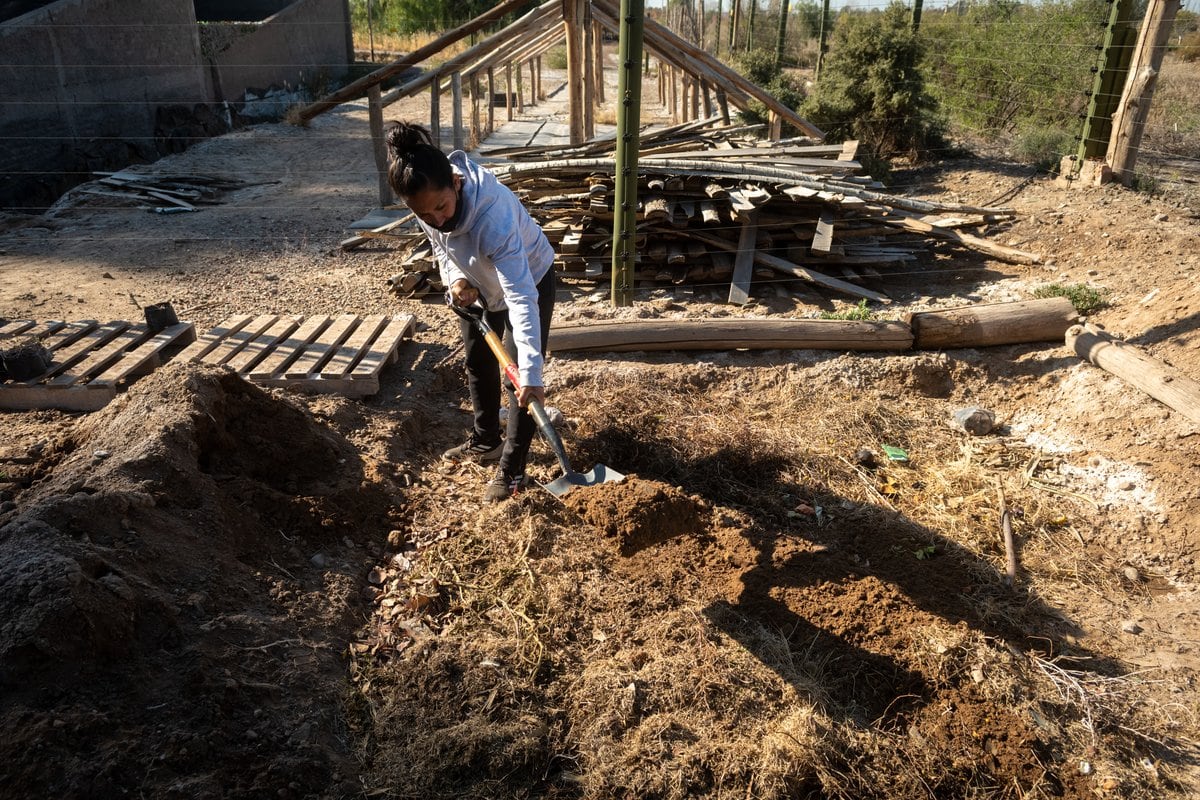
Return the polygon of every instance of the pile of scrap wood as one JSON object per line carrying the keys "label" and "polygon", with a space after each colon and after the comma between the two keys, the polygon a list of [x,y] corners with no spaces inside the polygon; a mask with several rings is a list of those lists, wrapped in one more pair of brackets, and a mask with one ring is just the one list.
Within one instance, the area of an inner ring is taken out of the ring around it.
{"label": "pile of scrap wood", "polygon": [[78,191],[94,196],[120,201],[122,205],[130,205],[159,213],[178,213],[196,211],[198,206],[221,204],[223,193],[250,185],[238,179],[194,174],[167,174],[163,175],[143,174],[130,170],[123,170],[119,172],[99,172],[100,179],[80,187]]}
{"label": "pile of scrap wood", "polygon": [[[854,142],[828,146],[802,139],[774,142],[753,139],[747,126],[719,126],[711,119],[644,133],[639,154],[637,228],[631,234],[636,253],[636,285],[640,288],[662,285],[729,287],[732,302],[745,302],[751,279],[800,280],[840,294],[882,302],[888,298],[865,285],[892,272],[909,271],[938,241],[981,252],[999,260],[1035,264],[1041,258],[962,231],[1013,218],[1012,210],[919,200],[885,193],[879,183],[861,173]],[[484,152],[484,156],[504,156],[506,161],[489,164],[500,180],[514,190],[542,226],[558,255],[556,266],[561,277],[609,283],[612,269],[614,174],[612,138],[567,147],[527,147]],[[411,239],[401,274],[392,279],[393,287],[406,294],[440,290],[435,280],[408,277],[405,273],[430,273],[429,255],[417,236]]]}

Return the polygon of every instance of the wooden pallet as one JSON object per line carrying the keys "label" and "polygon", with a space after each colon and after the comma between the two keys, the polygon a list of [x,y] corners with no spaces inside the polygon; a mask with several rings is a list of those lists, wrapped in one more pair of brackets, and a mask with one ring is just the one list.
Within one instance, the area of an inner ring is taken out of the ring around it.
{"label": "wooden pallet", "polygon": [[186,348],[178,357],[195,362],[226,366],[254,383],[313,392],[337,393],[353,397],[373,395],[379,391],[379,375],[384,366],[396,360],[400,342],[415,326],[415,316],[372,315],[363,317],[355,315],[301,317],[277,315],[236,315],[225,320]]}
{"label": "wooden pallet", "polygon": [[152,371],[163,363],[169,350],[196,340],[193,323],[183,322],[152,333],[145,324],[115,321],[102,324],[91,320],[73,322],[17,320],[0,327],[0,349],[20,339],[36,338],[51,352],[52,364],[42,376],[26,381],[5,380],[0,385],[0,408],[18,410],[55,408],[64,410],[89,411],[101,409],[114,398],[119,388]]}

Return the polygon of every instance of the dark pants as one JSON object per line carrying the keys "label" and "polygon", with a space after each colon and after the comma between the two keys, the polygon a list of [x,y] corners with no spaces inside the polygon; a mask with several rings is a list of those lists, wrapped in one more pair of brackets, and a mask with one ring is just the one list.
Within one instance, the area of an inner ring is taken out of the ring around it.
{"label": "dark pants", "polygon": [[[474,414],[475,435],[484,442],[496,442],[501,438],[499,415],[501,387],[501,373],[499,364],[483,336],[474,325],[466,320],[460,320],[460,329],[464,344],[468,386]],[[499,466],[511,476],[524,473],[528,451],[536,430],[536,423],[528,410],[517,406],[514,389],[506,377],[502,384],[508,398],[509,415],[505,445]],[[544,356],[546,350],[555,298],[555,273],[552,267],[537,285],[538,305],[541,334],[541,350]],[[502,338],[506,349],[515,361],[517,355],[512,336],[508,310],[485,312],[488,325]]]}

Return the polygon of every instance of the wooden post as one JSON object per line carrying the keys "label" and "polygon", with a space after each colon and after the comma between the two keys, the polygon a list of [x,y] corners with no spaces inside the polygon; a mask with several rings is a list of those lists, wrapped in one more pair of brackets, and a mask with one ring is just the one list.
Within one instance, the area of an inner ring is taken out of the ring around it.
{"label": "wooden post", "polygon": [[462,93],[461,72],[454,72],[451,77],[452,95],[453,146],[455,150],[463,150],[465,146],[463,126]]}
{"label": "wooden post", "polygon": [[592,36],[594,44],[594,50],[595,64],[594,68],[595,84],[595,102],[599,105],[606,103],[605,92],[604,63],[603,34],[603,28],[599,20],[593,20],[593,31]]}
{"label": "wooden post", "polygon": [[1113,116],[1112,131],[1106,158],[1114,176],[1125,185],[1131,185],[1135,176],[1135,167],[1146,120],[1148,116],[1167,42],[1180,6],[1180,0],[1151,0],[1143,21],[1121,100]]}
{"label": "wooden post", "polygon": [[1149,356],[1136,347],[1119,340],[1090,325],[1072,327],[1066,332],[1065,343],[1083,358],[1124,380],[1183,415],[1200,426],[1200,383],[1177,370]]}
{"label": "wooden post", "polygon": [[469,86],[471,97],[470,142],[471,147],[477,147],[484,137],[481,134],[481,117],[479,101],[480,99],[480,83],[477,73],[473,72],[470,77]]}
{"label": "wooden post", "polygon": [[392,192],[388,179],[388,159],[386,143],[384,137],[384,129],[382,107],[380,102],[381,92],[378,85],[373,85],[368,91],[369,113],[369,124],[373,146],[374,156],[378,173],[379,187],[379,200],[382,208],[392,204],[393,200]]}
{"label": "wooden post", "polygon": [[514,117],[513,101],[514,97],[513,76],[513,70],[511,61],[507,61],[505,65],[506,80],[505,81],[505,102],[508,121],[512,121]]}
{"label": "wooden post", "polygon": [[723,124],[727,125],[731,125],[731,119],[728,101],[724,89],[718,85],[715,90],[716,98]]}
{"label": "wooden post", "polygon": [[490,136],[495,130],[494,110],[495,98],[495,75],[493,66],[487,69],[488,92],[487,101],[487,135]]}
{"label": "wooden post", "polygon": [[713,115],[713,104],[712,97],[709,85],[706,80],[701,79],[700,84],[702,95],[704,112],[705,118],[711,118]]}
{"label": "wooden post", "polygon": [[522,65],[518,62],[514,69],[516,76],[516,93],[517,109],[518,113],[524,113],[525,102],[524,101],[524,86]]}
{"label": "wooden post", "polygon": [[563,0],[564,20],[567,48],[567,57],[569,109],[569,122],[570,144],[575,145],[582,143],[586,139],[584,114],[586,57],[584,35],[585,5],[588,0]]}
{"label": "wooden post", "polygon": [[911,314],[908,320],[914,334],[914,347],[921,349],[942,349],[980,347],[1050,341],[1058,341],[1078,319],[1078,314],[1068,298],[1054,297],[1024,301],[975,305]]}
{"label": "wooden post", "polygon": [[742,0],[732,0],[731,7],[727,55],[732,56],[737,43],[737,32],[740,20]]}
{"label": "wooden post", "polygon": [[542,67],[543,65],[542,56],[539,55],[536,59],[536,84],[534,88],[536,98],[540,100],[545,97],[542,86]]}
{"label": "wooden post", "polygon": [[772,141],[779,141],[782,137],[782,118],[773,110],[769,112],[768,131],[768,138]]}
{"label": "wooden post", "polygon": [[[585,11],[586,17],[582,32],[584,47],[585,78],[584,83],[583,110],[583,133],[585,139],[589,140],[595,137],[595,113],[596,79],[594,52],[596,44],[592,37],[593,27],[591,23],[590,13]],[[590,4],[586,4],[586,8],[590,8]]]}
{"label": "wooden post", "polygon": [[430,128],[431,136],[434,146],[441,148],[441,137],[440,104],[441,84],[440,77],[433,79],[430,88]]}
{"label": "wooden post", "polygon": [[528,63],[530,76],[530,105],[536,105],[540,99],[537,90],[537,73],[535,59],[530,59]]}
{"label": "wooden post", "polygon": [[820,20],[818,40],[819,38],[817,61],[814,77],[814,81],[819,81],[820,76],[823,64],[824,56],[827,50],[828,33],[831,27],[830,14],[830,0],[823,0],[822,11]]}

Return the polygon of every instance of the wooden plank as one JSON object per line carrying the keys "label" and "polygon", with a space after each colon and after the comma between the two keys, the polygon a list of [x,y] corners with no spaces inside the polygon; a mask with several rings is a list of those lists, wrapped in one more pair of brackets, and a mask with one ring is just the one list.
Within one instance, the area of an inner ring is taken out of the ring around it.
{"label": "wooden plank", "polygon": [[675,350],[782,349],[883,350],[908,350],[913,342],[912,332],[908,325],[897,321],[794,319],[654,319],[630,321],[611,321],[553,328],[550,335],[549,348],[552,352],[583,351],[613,352]]}
{"label": "wooden plank", "polygon": [[48,335],[42,338],[42,344],[56,356],[58,350],[69,345],[93,330],[98,324],[94,319],[67,323]]}
{"label": "wooden plank", "polygon": [[28,330],[36,326],[36,322],[32,320],[17,320],[9,322],[0,328],[0,339],[19,335]]}
{"label": "wooden plank", "polygon": [[365,352],[369,351],[370,346],[387,321],[387,315],[374,315],[364,318],[352,334],[333,354],[320,372],[321,379],[340,378],[350,372],[354,365]]}
{"label": "wooden plank", "polygon": [[184,361],[200,361],[206,353],[219,345],[224,338],[240,330],[254,319],[254,315],[235,315],[225,320],[199,338],[182,352],[177,357]]}
{"label": "wooden plank", "polygon": [[377,376],[384,365],[394,360],[399,343],[415,327],[415,317],[410,315],[394,316],[372,344],[371,348],[359,361],[351,373],[355,378],[373,376]]}
{"label": "wooden plank", "polygon": [[728,299],[731,304],[745,305],[749,299],[749,293],[757,241],[757,216],[753,211],[742,215],[743,223],[735,257],[734,268]]}
{"label": "wooden plank", "polygon": [[62,346],[54,351],[54,357],[52,367],[38,380],[43,380],[62,373],[83,357],[89,352],[101,347],[129,327],[130,323],[123,321],[114,321],[89,330],[86,335],[79,338],[69,345]]}
{"label": "wooden plank", "polygon": [[835,216],[831,210],[823,208],[817,223],[815,233],[810,249],[813,253],[822,254],[829,254],[833,245]]}
{"label": "wooden plank", "polygon": [[238,373],[247,373],[255,363],[269,353],[293,331],[299,324],[299,320],[294,317],[281,317],[270,328],[247,343],[245,347],[233,358],[226,362],[226,366]]}
{"label": "wooden plank", "polygon": [[22,384],[14,386],[0,386],[0,408],[14,410],[48,409],[50,408],[75,411],[94,411],[102,408],[115,397],[116,391],[112,384],[98,385],[87,384],[78,387],[60,388],[41,386],[30,386]]}
{"label": "wooden plank", "polygon": [[272,376],[300,353],[330,322],[330,317],[322,315],[308,318],[271,353],[254,367],[249,377],[257,382]]}
{"label": "wooden plank", "polygon": [[319,334],[316,340],[309,344],[294,362],[287,367],[285,376],[290,379],[303,378],[316,373],[332,352],[340,345],[356,326],[359,318],[351,313],[339,317]]}
{"label": "wooden plank", "polygon": [[131,325],[122,330],[120,334],[103,347],[97,349],[66,372],[49,381],[47,385],[62,387],[84,382],[87,377],[101,372],[123,353],[133,348],[151,334],[145,325]]}
{"label": "wooden plank", "polygon": [[142,374],[160,365],[162,350],[179,341],[193,341],[195,337],[194,325],[189,322],[183,322],[166,328],[122,356],[119,360],[87,385],[114,385],[122,380]]}
{"label": "wooden plank", "polygon": [[214,347],[208,350],[199,360],[212,365],[221,365],[240,352],[245,345],[271,327],[279,319],[278,315],[264,315],[255,318],[235,332],[224,338]]}

